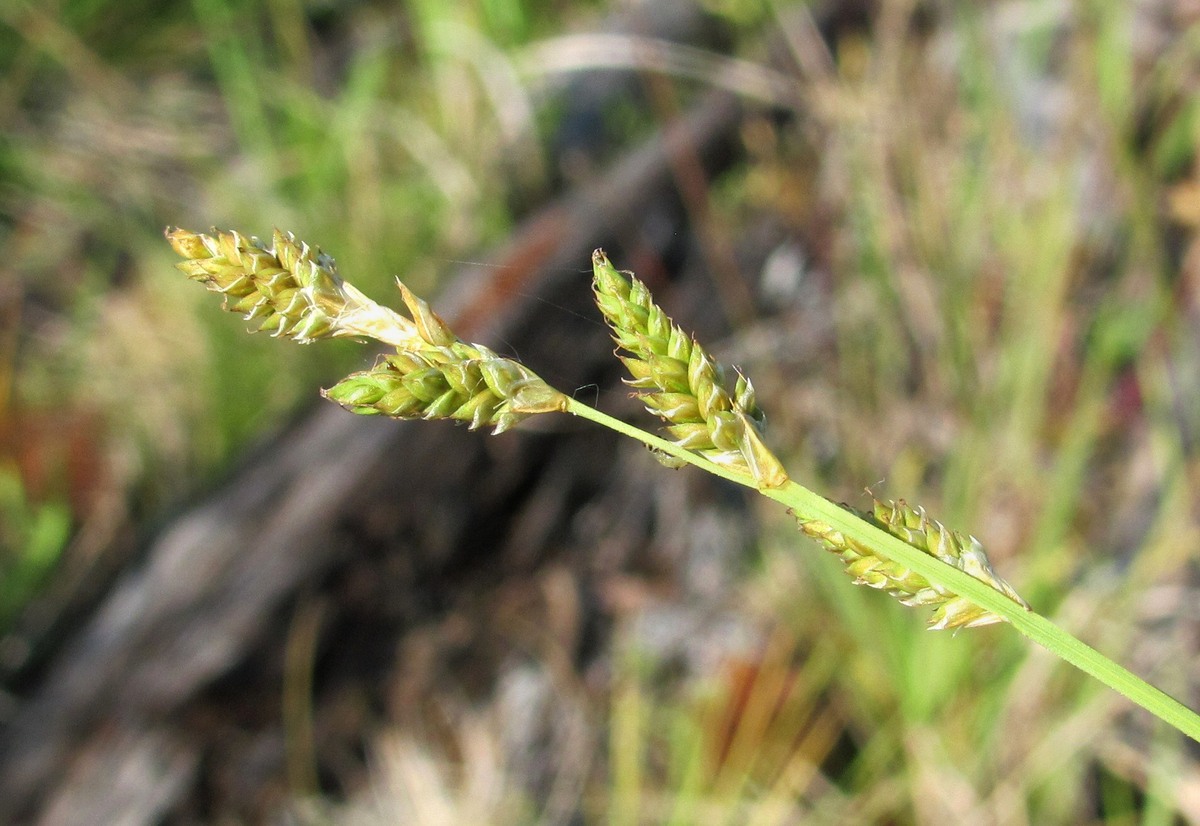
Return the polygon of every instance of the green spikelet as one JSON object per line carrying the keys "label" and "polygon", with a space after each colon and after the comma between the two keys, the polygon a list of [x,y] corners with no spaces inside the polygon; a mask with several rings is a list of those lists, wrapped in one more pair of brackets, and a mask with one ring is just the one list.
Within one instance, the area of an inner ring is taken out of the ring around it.
{"label": "green spikelet", "polygon": [[469,344],[459,339],[429,305],[400,283],[402,298],[411,315],[418,340],[379,360],[372,369],[350,375],[322,394],[355,413],[405,419],[450,419],[468,423],[471,429],[490,425],[498,435],[532,414],[566,410],[566,397],[517,361],[501,357],[481,345]]}
{"label": "green spikelet", "polygon": [[[867,545],[817,520],[799,520],[801,530],[841,557],[856,583],[883,590],[910,606],[928,605],[937,606],[930,620],[930,629],[935,630],[982,626],[1000,622],[1001,618],[877,553]],[[912,508],[902,500],[885,502],[873,498],[873,511],[863,512],[843,506],[865,520],[887,531],[908,544],[952,566],[986,584],[1028,610],[1029,606],[1008,583],[994,572],[978,539],[946,528],[939,522],[928,517],[923,508]]]}
{"label": "green spikelet", "polygon": [[594,291],[597,304],[612,330],[614,342],[628,355],[620,356],[631,377],[625,382],[635,389],[648,410],[667,422],[666,430],[678,445],[701,454],[715,463],[751,476],[759,488],[781,487],[788,478],[783,466],[762,441],[764,416],[756,401],[752,383],[738,371],[732,390],[728,387],[725,370],[655,304],[648,289],[638,279],[616,271],[602,250],[593,252]]}

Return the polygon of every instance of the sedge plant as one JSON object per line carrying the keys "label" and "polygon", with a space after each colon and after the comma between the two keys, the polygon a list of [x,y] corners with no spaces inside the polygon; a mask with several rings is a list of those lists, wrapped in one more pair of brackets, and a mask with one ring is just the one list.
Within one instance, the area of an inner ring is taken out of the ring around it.
{"label": "sedge plant", "polygon": [[616,419],[556,389],[521,363],[459,338],[428,304],[398,281],[406,315],[377,304],[339,276],[333,258],[277,229],[270,244],[234,231],[195,232],[169,228],[166,239],[185,260],[176,265],[189,277],[223,296],[225,309],[241,314],[259,330],[302,343],[337,337],[376,339],[390,348],[370,369],[352,374],[321,393],[353,413],[405,419],[450,419],[502,433],[528,417],[559,412],[579,416],[644,443],[668,466],[690,465],[749,488],[787,507],[803,532],[840,557],[854,582],[884,591],[908,606],[931,606],[930,629],[953,631],[1004,622],[1195,740],[1200,741],[1200,715],[1080,641],[1033,610],[992,568],[979,540],[951,529],[906,502],[874,500],[869,512],[837,504],[794,482],[763,439],[765,418],[748,377],[715,361],[700,343],[674,323],[654,301],[647,287],[630,273],[618,271],[601,249],[593,253],[593,292],[630,377],[626,381],[648,410],[665,422],[665,438]]}

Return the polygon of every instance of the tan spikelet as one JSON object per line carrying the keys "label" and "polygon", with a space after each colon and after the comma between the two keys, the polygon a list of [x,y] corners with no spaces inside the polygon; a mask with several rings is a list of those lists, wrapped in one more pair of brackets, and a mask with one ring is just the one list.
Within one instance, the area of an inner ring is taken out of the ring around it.
{"label": "tan spikelet", "polygon": [[271,246],[235,231],[214,230],[206,234],[176,228],[167,230],[166,237],[176,252],[186,259],[176,266],[190,277],[223,296],[225,308],[257,323],[257,330],[307,343],[322,338],[345,337],[369,337],[401,348],[416,340],[417,331],[414,324],[388,308],[380,306],[338,276],[333,258],[295,239],[293,234],[275,230]]}

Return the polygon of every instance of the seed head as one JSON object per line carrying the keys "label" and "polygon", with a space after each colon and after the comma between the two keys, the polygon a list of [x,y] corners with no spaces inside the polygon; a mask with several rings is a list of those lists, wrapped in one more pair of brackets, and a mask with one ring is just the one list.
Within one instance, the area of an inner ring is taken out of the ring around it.
{"label": "seed head", "polygon": [[347,337],[370,337],[401,348],[412,341],[417,332],[414,324],[388,308],[380,306],[338,276],[333,258],[295,239],[292,234],[275,230],[271,247],[254,237],[247,237],[238,232],[214,230],[207,235],[177,228],[168,230],[165,235],[176,252],[186,259],[176,266],[189,276],[224,296],[224,307],[258,324],[257,330],[307,343],[320,338]]}
{"label": "seed head", "polygon": [[405,350],[383,357],[369,370],[353,374],[322,394],[355,413],[366,415],[384,415],[400,419],[451,419],[468,423],[471,429],[490,425],[498,435],[532,414],[566,410],[566,398],[518,362],[501,357],[484,347],[457,341],[453,344]]}
{"label": "seed head", "polygon": [[710,357],[700,345],[672,321],[653,300],[648,288],[632,275],[618,272],[601,249],[593,253],[594,290],[596,302],[610,327],[616,346],[627,354],[619,357],[632,377],[625,382],[634,388],[647,410],[665,420],[667,431],[678,445],[697,452],[719,465],[750,475],[760,488],[782,486],[788,478],[780,462],[761,440],[765,418],[756,401],[753,386],[739,371],[731,389],[727,380],[728,371]]}
{"label": "seed head", "polygon": [[[800,530],[816,539],[829,550],[840,555],[855,583],[886,591],[905,605],[937,605],[930,621],[931,630],[984,626],[1002,621],[999,617],[884,556],[857,539],[850,537],[822,522],[801,519]],[[980,542],[975,538],[948,529],[939,522],[928,517],[923,508],[912,508],[902,500],[884,502],[874,498],[872,512],[862,512],[843,506],[865,520],[889,532],[906,543],[972,576],[1027,609],[1028,605],[1011,586],[994,572]]]}

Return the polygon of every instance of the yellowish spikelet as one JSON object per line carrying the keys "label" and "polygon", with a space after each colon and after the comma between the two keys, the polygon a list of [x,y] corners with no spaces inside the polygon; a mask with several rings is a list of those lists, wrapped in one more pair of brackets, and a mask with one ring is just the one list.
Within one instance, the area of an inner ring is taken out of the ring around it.
{"label": "yellowish spikelet", "polygon": [[[930,628],[935,630],[982,626],[1000,622],[1001,618],[880,554],[866,544],[820,521],[798,519],[802,531],[842,558],[847,570],[856,583],[886,591],[907,606],[928,605],[937,606],[930,620]],[[869,522],[887,531],[913,547],[948,564],[986,584],[1028,610],[1029,606],[1009,584],[994,572],[980,542],[973,537],[948,529],[939,522],[928,517],[923,508],[912,508],[903,501],[883,501],[873,498],[873,510],[868,513],[846,508]]]}

